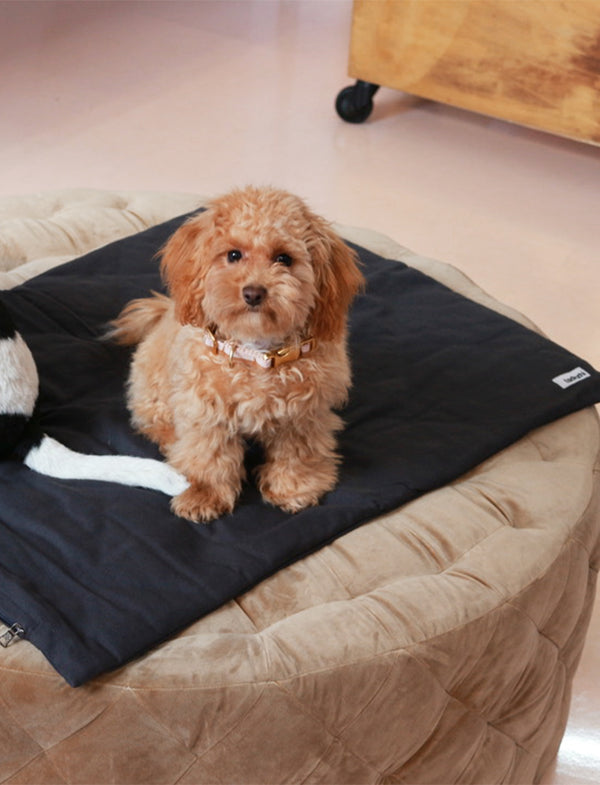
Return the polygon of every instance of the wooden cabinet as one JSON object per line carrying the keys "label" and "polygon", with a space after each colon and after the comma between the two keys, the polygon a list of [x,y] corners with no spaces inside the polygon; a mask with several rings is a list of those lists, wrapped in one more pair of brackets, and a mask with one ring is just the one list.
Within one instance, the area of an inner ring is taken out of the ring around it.
{"label": "wooden cabinet", "polygon": [[349,71],[354,79],[398,89],[419,96],[577,139],[600,144],[600,0],[354,0]]}

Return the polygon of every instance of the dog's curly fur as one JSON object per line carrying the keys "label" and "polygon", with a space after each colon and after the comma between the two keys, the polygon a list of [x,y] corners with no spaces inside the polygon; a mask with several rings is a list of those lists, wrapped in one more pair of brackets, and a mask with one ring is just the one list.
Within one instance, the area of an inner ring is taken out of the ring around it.
{"label": "dog's curly fur", "polygon": [[[185,475],[191,486],[172,500],[173,513],[193,521],[208,521],[233,510],[244,479],[245,438],[256,438],[264,447],[265,461],[256,475],[263,499],[292,513],[314,504],[337,483],[336,433],[343,424],[333,408],[344,404],[351,381],[346,345],[348,306],[364,282],[355,255],[324,219],[312,213],[300,198],[276,189],[249,187],[213,200],[207,210],[184,222],[163,247],[161,269],[169,294],[131,301],[113,324],[112,337],[122,344],[139,344],[133,357],[128,387],[128,402],[134,426],[158,445],[170,464]],[[205,328],[210,326],[220,338],[266,350],[296,344],[309,337],[315,340],[314,350],[297,360],[271,369],[216,353],[205,343]]]}

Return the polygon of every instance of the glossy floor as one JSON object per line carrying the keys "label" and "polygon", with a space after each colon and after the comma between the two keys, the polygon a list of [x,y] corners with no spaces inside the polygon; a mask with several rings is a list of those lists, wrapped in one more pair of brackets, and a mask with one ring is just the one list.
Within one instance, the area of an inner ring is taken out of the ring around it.
{"label": "glossy floor", "polygon": [[[416,251],[451,262],[496,297],[526,313],[552,338],[600,368],[600,218],[600,149],[503,123],[382,89],[369,122],[356,126],[343,123],[333,111],[334,96],[350,80],[346,77],[351,11],[349,0],[170,2],[29,2],[0,2],[0,192],[7,195],[72,186],[219,193],[235,185],[271,183],[297,192],[331,220],[375,228]],[[556,765],[543,782],[567,785],[600,781],[600,610],[596,609],[574,690],[570,722]]]}

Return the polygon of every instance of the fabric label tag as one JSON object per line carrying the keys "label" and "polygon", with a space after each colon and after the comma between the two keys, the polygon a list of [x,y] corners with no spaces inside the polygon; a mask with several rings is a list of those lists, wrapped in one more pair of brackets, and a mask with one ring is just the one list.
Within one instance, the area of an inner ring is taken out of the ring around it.
{"label": "fabric label tag", "polygon": [[565,389],[590,377],[589,373],[580,367],[577,367],[572,370],[567,372],[552,379],[552,381],[563,389]]}

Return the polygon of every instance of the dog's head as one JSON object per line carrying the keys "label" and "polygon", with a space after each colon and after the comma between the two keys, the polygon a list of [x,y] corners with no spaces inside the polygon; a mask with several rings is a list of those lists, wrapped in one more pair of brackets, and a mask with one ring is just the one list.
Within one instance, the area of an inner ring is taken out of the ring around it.
{"label": "dog's head", "polygon": [[358,268],[356,255],[330,227],[326,221],[310,211],[299,198],[281,190],[251,187],[228,194],[213,201],[206,211],[191,218],[174,233],[163,249],[162,273],[176,308],[176,315],[181,323],[204,327],[216,325],[224,336],[235,341],[275,345],[294,335],[304,334],[320,341],[337,340],[344,334],[348,307],[364,280]]}

